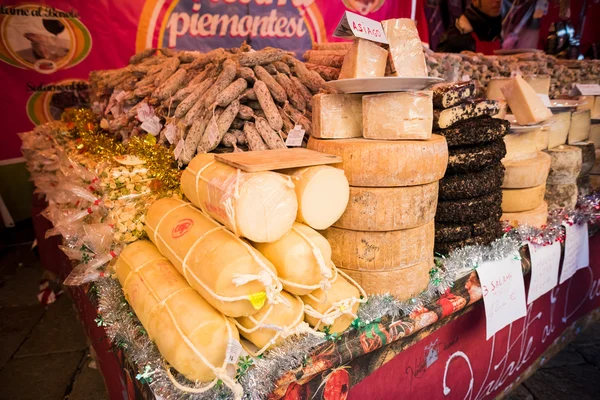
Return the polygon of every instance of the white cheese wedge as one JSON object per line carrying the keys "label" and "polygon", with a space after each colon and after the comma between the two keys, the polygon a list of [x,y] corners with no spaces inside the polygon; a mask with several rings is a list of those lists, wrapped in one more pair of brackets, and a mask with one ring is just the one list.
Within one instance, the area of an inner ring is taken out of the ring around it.
{"label": "white cheese wedge", "polygon": [[312,100],[312,136],[325,139],[334,138],[347,138],[362,137],[362,125],[363,121],[362,108],[362,95],[356,94],[316,94]]}
{"label": "white cheese wedge", "polygon": [[535,91],[522,77],[517,75],[508,83],[500,89],[506,98],[508,104],[516,118],[518,124],[523,125],[528,125],[538,123],[546,120],[552,117],[552,112],[544,105],[542,101],[537,95]]}
{"label": "white cheese wedge", "polygon": [[378,77],[383,77],[385,74],[386,62],[387,64],[388,51],[370,41],[362,39],[356,39],[344,59],[338,79]]}
{"label": "white cheese wedge", "polygon": [[571,124],[571,112],[565,112],[553,115],[548,122],[550,125],[545,128],[549,133],[549,141],[548,148],[550,149],[562,145],[566,144],[570,126]]}
{"label": "white cheese wedge", "polygon": [[590,133],[591,121],[591,110],[584,110],[582,111],[576,111],[572,113],[570,127],[568,135],[568,144],[584,141],[588,139]]}
{"label": "white cheese wedge", "polygon": [[388,40],[391,57],[396,72],[394,76],[405,77],[424,77],[428,76],[427,68],[421,40],[413,20],[405,18],[385,20],[381,22]]}

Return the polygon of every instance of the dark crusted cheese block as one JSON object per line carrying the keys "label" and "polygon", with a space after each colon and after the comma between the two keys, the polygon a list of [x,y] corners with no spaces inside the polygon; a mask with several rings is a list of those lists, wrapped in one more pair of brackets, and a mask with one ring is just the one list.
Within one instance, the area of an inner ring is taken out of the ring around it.
{"label": "dark crusted cheese block", "polygon": [[585,141],[587,142],[580,142],[572,144],[569,146],[577,147],[581,149],[582,153],[582,164],[581,171],[579,174],[580,177],[589,174],[592,169],[593,169],[596,158],[595,147],[594,143]]}
{"label": "dark crusted cheese block", "polygon": [[486,115],[458,122],[449,128],[437,131],[436,133],[445,137],[449,147],[474,145],[491,142],[501,138],[510,130],[510,123],[506,120],[498,118],[494,118]]}
{"label": "dark crusted cheese block", "polygon": [[442,254],[448,254],[455,250],[466,246],[475,245],[487,245],[502,236],[502,228],[499,222],[495,230],[479,236],[473,236],[463,240],[450,242],[435,242],[434,252]]}
{"label": "dark crusted cheese block", "polygon": [[574,209],[577,202],[578,188],[576,183],[571,183],[569,184],[546,185],[546,190],[544,199],[548,204],[549,209],[554,209],[563,208],[569,210]]}
{"label": "dark crusted cheese block", "polygon": [[447,174],[439,181],[439,198],[442,200],[451,200],[477,197],[499,190],[502,184],[504,176],[504,167],[500,162],[495,165],[477,172],[462,174]]}
{"label": "dark crusted cheese block", "polygon": [[578,194],[580,196],[586,196],[592,193],[593,189],[591,183],[590,175],[584,175],[577,178]]}
{"label": "dark crusted cheese block", "polygon": [[476,88],[474,81],[463,81],[465,82],[451,83],[442,83],[435,85],[430,89],[433,91],[433,107],[441,109],[445,109],[466,101],[467,100],[474,97]]}
{"label": "dark crusted cheese block", "polygon": [[500,223],[499,220],[499,216],[493,214],[493,216],[482,221],[468,224],[450,224],[437,222],[435,225],[435,242],[451,242],[463,240],[473,236],[480,236],[490,232],[495,231]]}
{"label": "dark crusted cheese block", "polygon": [[433,121],[433,129],[444,129],[450,127],[454,124],[461,121],[485,115],[493,116],[497,114],[500,110],[499,102],[492,100],[485,100],[477,102],[471,102],[463,103],[447,109],[441,110],[434,110]]}
{"label": "dark crusted cheese block", "polygon": [[506,148],[503,139],[499,139],[487,144],[449,149],[449,157],[447,173],[464,173],[478,171],[499,163],[506,154]]}
{"label": "dark crusted cheese block", "polygon": [[445,201],[439,201],[435,218],[436,222],[453,223],[474,223],[497,215],[499,217],[501,214],[502,192],[497,191],[487,195],[468,199]]}

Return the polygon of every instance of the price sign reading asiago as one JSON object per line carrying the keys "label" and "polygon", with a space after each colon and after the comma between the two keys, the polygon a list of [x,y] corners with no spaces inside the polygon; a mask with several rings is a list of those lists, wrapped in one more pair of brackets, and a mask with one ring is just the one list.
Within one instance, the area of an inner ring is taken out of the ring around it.
{"label": "price sign reading asiago", "polygon": [[387,38],[383,30],[383,28],[380,22],[346,11],[344,15],[338,24],[332,36],[343,38],[348,38],[357,37],[381,43],[388,44]]}

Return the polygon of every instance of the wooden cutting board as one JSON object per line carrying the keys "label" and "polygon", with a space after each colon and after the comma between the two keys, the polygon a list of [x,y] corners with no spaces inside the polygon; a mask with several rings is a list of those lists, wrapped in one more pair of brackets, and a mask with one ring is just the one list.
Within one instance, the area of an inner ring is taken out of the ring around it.
{"label": "wooden cutting board", "polygon": [[224,154],[215,154],[215,159],[226,164],[247,172],[256,172],[274,170],[340,163],[342,162],[342,158],[338,156],[322,153],[316,151],[303,148],[290,148],[288,149],[279,149],[260,151],[256,151],[240,152]]}

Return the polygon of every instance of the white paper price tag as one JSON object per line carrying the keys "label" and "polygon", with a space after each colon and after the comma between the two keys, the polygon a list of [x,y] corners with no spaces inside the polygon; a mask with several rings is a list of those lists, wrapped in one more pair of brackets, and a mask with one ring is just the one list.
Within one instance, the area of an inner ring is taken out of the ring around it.
{"label": "white paper price tag", "polygon": [[575,84],[576,89],[578,90],[581,95],[588,96],[595,96],[600,95],[600,85],[598,84]]}
{"label": "white paper price tag", "polygon": [[227,346],[226,355],[226,359],[227,363],[231,364],[236,365],[240,356],[242,349],[242,347],[240,343],[236,340],[232,338],[229,338]]}
{"label": "white paper price tag", "polygon": [[145,102],[141,103],[137,110],[137,117],[140,122],[144,122],[148,119],[152,118],[154,115],[154,113],[151,107]]}
{"label": "white paper price tag", "polygon": [[121,114],[121,109],[119,105],[116,105],[112,107],[110,111],[111,111],[112,115],[116,118],[120,116]]}
{"label": "white paper price tag", "polygon": [[373,20],[351,12],[346,11],[336,28],[333,34],[334,37],[346,38],[357,37],[381,43],[387,44],[388,41],[380,22]]}
{"label": "white paper price tag", "polygon": [[165,128],[165,137],[170,144],[174,143],[176,136],[177,131],[175,125],[171,124],[167,124]]}
{"label": "white paper price tag", "polygon": [[174,150],[174,156],[176,160],[179,160],[181,154],[184,148],[184,140],[182,139],[180,139],[176,146]]}
{"label": "white paper price tag", "polygon": [[517,259],[518,253],[502,260],[482,263],[476,270],[480,279],[483,295],[486,318],[486,338],[489,339],[496,333],[516,320],[525,316],[527,311],[526,307],[525,290],[524,281],[521,266],[521,261]]}
{"label": "white paper price tag", "polygon": [[302,144],[305,133],[305,130],[301,128],[303,127],[300,125],[295,125],[295,126],[288,134],[288,136],[285,143],[287,147],[300,147]]}
{"label": "white paper price tag", "polygon": [[155,115],[143,121],[142,125],[141,123],[141,128],[145,131],[152,134],[152,135],[157,136],[160,132],[162,125],[159,118]]}
{"label": "white paper price tag", "polygon": [[465,74],[465,75],[462,76],[461,81],[469,81],[471,80],[470,75]]}
{"label": "white paper price tag", "polygon": [[127,96],[127,92],[125,91],[120,91],[116,94],[115,99],[118,103],[122,102],[125,97]]}
{"label": "white paper price tag", "polygon": [[528,243],[531,259],[531,265],[532,269],[528,295],[527,300],[528,305],[555,287],[558,283],[558,276],[560,264],[561,250],[560,242],[554,242],[552,245],[544,246]]}
{"label": "white paper price tag", "polygon": [[577,270],[589,266],[589,247],[588,228],[587,224],[576,225],[564,225],[566,230],[565,243],[565,251],[562,270],[559,281],[561,284],[573,276]]}

